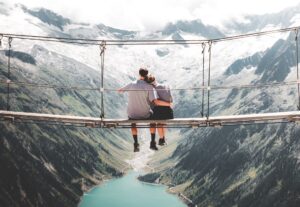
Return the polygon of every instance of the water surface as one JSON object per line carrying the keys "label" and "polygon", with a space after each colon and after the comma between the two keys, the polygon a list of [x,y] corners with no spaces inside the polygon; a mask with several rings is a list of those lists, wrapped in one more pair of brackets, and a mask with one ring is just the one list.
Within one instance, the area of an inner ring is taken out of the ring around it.
{"label": "water surface", "polygon": [[83,196],[82,200],[79,205],[79,207],[186,207],[186,205],[175,195],[170,194],[166,192],[167,187],[162,185],[157,185],[147,184],[139,181],[135,178],[138,176],[138,172],[131,172],[123,177],[116,179],[111,180],[95,188]]}

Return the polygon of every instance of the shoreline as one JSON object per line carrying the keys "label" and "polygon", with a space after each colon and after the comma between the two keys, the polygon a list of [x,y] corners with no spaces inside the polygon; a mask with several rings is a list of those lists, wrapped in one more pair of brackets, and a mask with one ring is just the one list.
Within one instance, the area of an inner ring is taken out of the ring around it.
{"label": "shoreline", "polygon": [[104,184],[106,182],[126,176],[131,172],[137,173],[137,175],[135,179],[143,184],[151,185],[156,186],[165,186],[166,188],[165,190],[166,192],[174,195],[182,201],[184,205],[191,206],[189,201],[192,201],[182,196],[184,194],[173,192],[169,189],[173,188],[168,185],[160,183],[155,183],[143,181],[137,178],[143,174],[152,173],[156,170],[147,165],[152,155],[154,155],[155,152],[149,149],[148,143],[149,141],[146,135],[146,130],[142,131],[140,140],[141,142],[141,151],[137,153],[134,153],[132,159],[126,160],[124,161],[129,164],[127,165],[130,167],[125,167],[122,171],[122,176],[118,177],[113,177],[110,179],[106,179],[100,180],[98,184],[92,186],[83,192],[83,194],[80,198],[80,200],[78,204],[78,207],[79,207],[82,201],[84,196],[88,196],[88,193]]}
{"label": "shoreline", "polygon": [[139,182],[144,183],[149,185],[160,186],[166,186],[166,192],[177,196],[180,200],[188,206],[191,207],[197,207],[197,205],[193,203],[194,202],[182,193],[181,192],[177,193],[171,189],[175,187],[170,187],[170,185],[159,183],[155,183],[144,181],[139,180]]}

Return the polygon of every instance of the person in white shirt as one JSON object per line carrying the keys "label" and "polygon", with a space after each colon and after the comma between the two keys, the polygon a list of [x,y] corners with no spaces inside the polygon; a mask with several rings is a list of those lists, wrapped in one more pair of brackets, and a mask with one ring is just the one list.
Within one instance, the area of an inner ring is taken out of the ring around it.
{"label": "person in white shirt", "polygon": [[[154,105],[152,106],[153,114],[152,119],[155,120],[174,119],[173,110],[171,107],[173,103],[173,99],[170,88],[166,85],[160,84],[157,83],[154,76],[153,75],[149,75],[147,79],[147,82],[152,85],[153,85],[157,92],[158,98],[160,100],[166,102],[170,104],[169,106]],[[158,144],[162,146],[166,144],[165,139],[166,130],[163,124],[159,124],[158,130],[159,138],[159,142]]]}

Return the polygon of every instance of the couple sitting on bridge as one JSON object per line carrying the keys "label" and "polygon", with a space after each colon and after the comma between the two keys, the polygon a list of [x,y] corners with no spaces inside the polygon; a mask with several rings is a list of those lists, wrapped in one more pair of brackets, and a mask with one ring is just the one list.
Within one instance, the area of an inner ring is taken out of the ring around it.
{"label": "couple sitting on bridge", "polygon": [[[155,81],[155,77],[149,74],[147,69],[140,68],[139,73],[139,79],[135,82],[129,84],[122,88],[117,91],[122,92],[128,91],[129,97],[127,112],[129,119],[134,120],[154,120],[173,119],[173,111],[171,107],[173,101],[171,93],[169,87],[159,84]],[[155,124],[150,124],[150,130],[151,136],[150,149],[154,150],[158,150],[155,140],[156,129]],[[138,136],[136,124],[132,124],[131,129],[132,134],[134,141],[134,152],[138,152],[139,150]],[[165,144],[165,129],[162,123],[158,125],[159,142],[158,144],[162,146]]]}

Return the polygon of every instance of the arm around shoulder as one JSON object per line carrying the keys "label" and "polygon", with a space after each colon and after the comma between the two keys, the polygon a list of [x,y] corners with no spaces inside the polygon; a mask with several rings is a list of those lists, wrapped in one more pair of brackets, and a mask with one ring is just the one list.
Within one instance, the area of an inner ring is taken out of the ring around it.
{"label": "arm around shoulder", "polygon": [[156,99],[153,101],[155,105],[160,106],[166,106],[170,107],[171,105],[171,103],[169,102],[164,101],[157,99]]}

